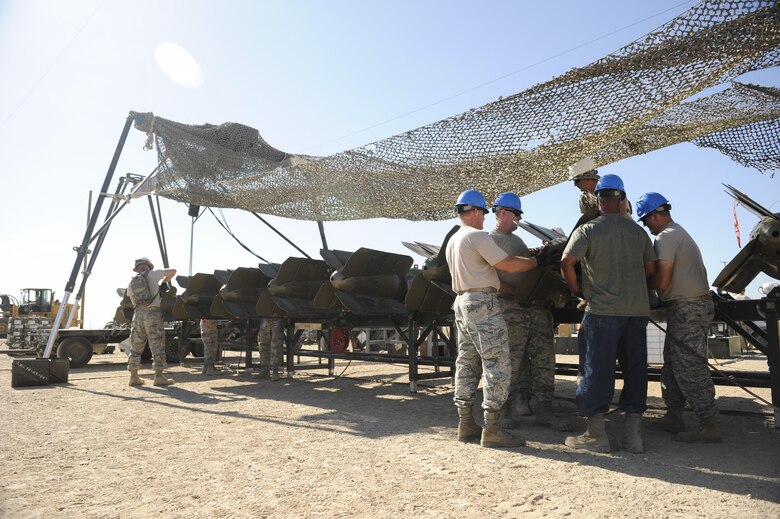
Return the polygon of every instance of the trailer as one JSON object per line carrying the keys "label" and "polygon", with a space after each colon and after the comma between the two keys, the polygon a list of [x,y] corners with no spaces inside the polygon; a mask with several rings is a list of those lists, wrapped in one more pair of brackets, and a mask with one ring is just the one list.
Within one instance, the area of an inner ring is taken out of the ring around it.
{"label": "trailer", "polygon": [[[117,345],[130,338],[130,327],[119,327],[115,328],[91,329],[68,328],[59,330],[51,357],[70,358],[70,368],[79,368],[87,365],[95,354],[113,354]],[[181,334],[182,326],[178,325],[165,327],[166,357],[168,363],[179,363],[179,338]],[[13,356],[43,355],[43,347],[22,349],[14,348],[3,348],[0,352]],[[198,343],[189,349],[196,357],[203,350]],[[147,346],[142,358],[150,358],[151,355]],[[199,341],[188,336],[188,341],[199,343]]]}

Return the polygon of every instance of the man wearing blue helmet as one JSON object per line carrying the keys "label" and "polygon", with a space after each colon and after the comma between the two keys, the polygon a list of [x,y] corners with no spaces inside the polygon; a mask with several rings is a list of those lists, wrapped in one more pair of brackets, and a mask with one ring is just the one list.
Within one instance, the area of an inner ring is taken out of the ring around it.
{"label": "man wearing blue helmet", "polygon": [[[515,300],[515,288],[521,284],[525,272],[513,273],[497,271],[501,286],[497,295],[507,327],[512,371],[509,396],[506,407],[506,417],[516,425],[520,416],[532,414],[529,399],[529,389],[533,394],[533,410],[536,422],[541,425],[547,425],[557,431],[568,431],[573,427],[566,417],[558,416],[553,412],[555,367],[554,336],[552,313],[539,304],[522,306]],[[515,193],[506,192],[498,195],[491,210],[496,214],[496,228],[489,233],[495,242],[508,254],[515,256],[530,256],[531,252],[521,238],[514,233],[522,216],[521,200]]]}
{"label": "man wearing blue helmet", "polygon": [[[629,452],[642,453],[643,447],[640,431],[642,415],[646,408],[647,384],[647,361],[646,328],[650,311],[646,279],[655,272],[655,254],[647,234],[632,221],[624,217],[621,207],[625,197],[625,189],[621,178],[615,175],[603,175],[595,189],[601,216],[582,225],[574,231],[564,251],[561,272],[573,294],[582,293],[587,302],[578,337],[580,356],[579,372],[576,391],[576,402],[581,413],[589,419],[584,435],[567,437],[565,444],[570,447],[599,452],[610,452],[610,443],[605,431],[605,416],[613,397],[615,382],[615,358],[619,363],[625,380],[618,405],[625,416],[622,444]],[[575,271],[576,261],[581,261],[583,281],[580,288]]]}
{"label": "man wearing blue helmet", "polygon": [[[708,341],[709,328],[714,316],[714,305],[710,294],[706,270],[698,246],[682,226],[673,221],[670,213],[671,205],[663,195],[653,192],[643,194],[636,203],[638,220],[655,236],[654,248],[658,257],[655,276],[651,279],[651,287],[656,289],[660,299],[666,303],[666,335],[664,343],[664,363],[661,376],[662,394],[668,410],[660,422],[661,428],[676,434],[676,440],[691,442],[720,442],[721,436],[717,420],[718,408],[715,402],[715,389],[707,363]],[[687,402],[696,414],[701,426],[699,431],[685,431],[682,410]]]}
{"label": "man wearing blue helmet", "polygon": [[[457,330],[458,355],[456,361],[455,388],[454,401],[459,413],[458,440],[465,442],[479,439],[483,447],[513,447],[525,445],[525,439],[511,435],[501,428],[499,418],[508,395],[511,373],[506,325],[496,296],[501,285],[495,269],[511,272],[528,271],[549,258],[531,258],[507,255],[483,229],[485,215],[488,211],[484,196],[477,190],[466,190],[459,196],[455,206],[462,226],[448,241],[445,251],[452,279],[452,287],[457,295],[453,306]],[[472,408],[481,373],[483,377],[483,391],[484,429],[480,429],[473,417]]]}

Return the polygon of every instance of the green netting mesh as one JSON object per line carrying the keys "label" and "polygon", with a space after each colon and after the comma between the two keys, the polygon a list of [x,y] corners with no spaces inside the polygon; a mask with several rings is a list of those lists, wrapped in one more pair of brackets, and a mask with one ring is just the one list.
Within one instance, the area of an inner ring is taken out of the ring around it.
{"label": "green netting mesh", "polygon": [[178,123],[148,114],[134,113],[137,128],[154,136],[162,166],[155,186],[159,195],[179,201],[213,207],[231,207],[297,219],[329,221],[380,217],[435,220],[451,217],[454,200],[466,188],[480,189],[489,200],[502,191],[513,190],[521,196],[566,180],[566,167],[589,155],[597,166],[687,140],[720,150],[741,163],[763,170],[778,168],[780,97],[776,89],[737,84],[714,96],[680,104],[705,88],[727,83],[745,72],[780,65],[780,7],[776,1],[753,1],[705,1],[645,37],[600,60],[519,93],[456,116],[361,147],[324,157],[287,154],[268,145],[255,129],[235,123],[196,126]]}

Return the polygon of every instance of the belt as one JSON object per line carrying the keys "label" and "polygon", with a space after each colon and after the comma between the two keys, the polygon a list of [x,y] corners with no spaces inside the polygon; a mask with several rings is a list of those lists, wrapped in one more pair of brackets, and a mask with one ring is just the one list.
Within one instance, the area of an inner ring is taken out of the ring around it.
{"label": "belt", "polygon": [[507,299],[511,300],[514,299],[515,296],[512,294],[499,293],[497,296],[500,299]]}
{"label": "belt", "polygon": [[684,302],[703,301],[711,300],[712,296],[708,293],[703,295],[693,297],[677,299],[666,302],[669,304]]}
{"label": "belt", "polygon": [[494,293],[498,291],[493,287],[486,287],[484,288],[472,288],[457,292],[457,295],[461,295],[465,293],[474,292],[481,292]]}

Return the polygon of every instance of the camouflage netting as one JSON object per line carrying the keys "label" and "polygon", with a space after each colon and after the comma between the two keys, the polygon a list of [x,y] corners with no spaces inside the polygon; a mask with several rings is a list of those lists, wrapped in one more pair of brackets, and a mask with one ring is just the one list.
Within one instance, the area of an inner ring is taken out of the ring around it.
{"label": "camouflage netting", "polygon": [[780,97],[777,89],[737,84],[712,96],[680,104],[706,88],[726,84],[744,73],[780,65],[780,7],[776,1],[705,1],[641,39],[604,58],[545,83],[465,113],[361,147],[325,157],[287,154],[268,145],[255,129],[235,123],[193,126],[174,122],[150,114],[134,113],[137,128],[154,136],[161,166],[156,185],[158,195],[202,206],[238,208],[297,219],[329,221],[383,217],[430,220],[451,218],[453,201],[463,189],[478,188],[490,199],[506,189],[524,195],[567,180],[566,167],[590,155],[598,166],[680,142],[693,141],[698,145],[717,148],[739,162],[763,171],[778,168]]}

